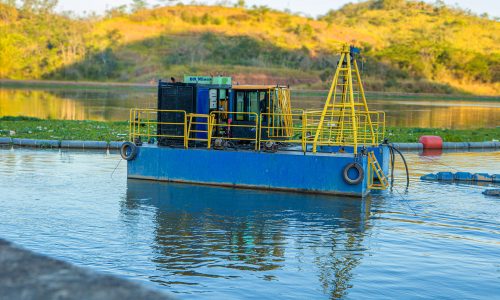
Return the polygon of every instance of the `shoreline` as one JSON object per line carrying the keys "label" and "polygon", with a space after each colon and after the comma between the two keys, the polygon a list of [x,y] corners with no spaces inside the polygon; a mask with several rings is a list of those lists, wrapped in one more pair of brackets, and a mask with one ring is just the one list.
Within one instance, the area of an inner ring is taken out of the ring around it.
{"label": "shoreline", "polygon": [[[48,80],[26,80],[0,79],[0,88],[4,87],[9,88],[28,88],[51,89],[63,88],[66,89],[110,89],[118,87],[129,89],[151,89],[152,92],[156,91],[157,81],[147,83],[125,82],[106,82],[84,81],[70,81]],[[500,96],[494,96],[478,95],[463,93],[454,93],[450,94],[440,93],[421,93],[399,92],[377,91],[365,91],[366,95],[370,97],[405,98],[418,99],[441,98],[441,100],[467,100],[490,101],[500,101]],[[291,90],[296,93],[295,97],[321,97],[327,95],[328,90],[316,89],[292,89]]]}
{"label": "shoreline", "polygon": [[[69,140],[48,140],[28,139],[14,138],[0,137],[0,146],[10,146],[50,149],[54,148],[57,149],[94,149],[119,150],[125,141],[113,141],[109,142],[99,141]],[[390,143],[396,148],[403,151],[411,151],[416,150],[420,151],[427,150],[469,150],[486,149],[491,150],[500,149],[500,142],[444,142],[442,149],[424,149],[423,143]]]}
{"label": "shoreline", "polygon": [[[55,140],[59,141],[68,140],[101,141],[107,142],[128,140],[130,130],[128,121],[101,121],[79,120],[62,120],[42,119],[22,116],[16,117],[7,116],[5,117],[0,117],[0,137],[18,139]],[[500,126],[489,128],[467,129],[451,129],[429,128],[401,127],[389,126],[385,128],[385,136],[392,143],[414,143],[418,142],[420,136],[428,135],[439,136],[446,142],[495,142],[500,140]]]}
{"label": "shoreline", "polygon": [[115,275],[111,275],[74,265],[65,261],[40,254],[26,249],[0,238],[0,298],[5,299],[104,299],[116,300],[137,299],[173,299],[173,297],[159,290],[149,288],[137,281],[129,280]]}

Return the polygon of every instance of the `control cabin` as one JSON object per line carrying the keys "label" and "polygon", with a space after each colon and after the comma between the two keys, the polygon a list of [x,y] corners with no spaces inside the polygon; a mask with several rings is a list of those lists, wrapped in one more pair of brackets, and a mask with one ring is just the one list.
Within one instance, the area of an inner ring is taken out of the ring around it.
{"label": "control cabin", "polygon": [[[247,144],[258,140],[258,129],[261,124],[267,126],[272,122],[282,128],[286,118],[276,118],[277,113],[287,113],[291,111],[289,87],[273,85],[230,85],[230,79],[223,84],[221,80],[214,76],[211,81],[206,80],[202,82],[159,82],[158,93],[157,131],[159,136],[158,141],[160,145],[166,146],[179,143],[180,137],[187,135],[187,139],[198,143],[212,141],[221,137],[234,143]],[[180,126],[181,122],[187,126]]]}

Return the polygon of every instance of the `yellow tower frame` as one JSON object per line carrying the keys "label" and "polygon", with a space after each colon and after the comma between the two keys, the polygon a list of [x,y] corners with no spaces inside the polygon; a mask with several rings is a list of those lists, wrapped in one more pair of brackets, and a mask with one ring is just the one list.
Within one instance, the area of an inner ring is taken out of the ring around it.
{"label": "yellow tower frame", "polygon": [[348,45],[343,45],[340,57],[324,107],[322,111],[316,132],[314,138],[312,150],[316,154],[318,145],[346,145],[354,147],[354,154],[357,154],[357,149],[360,142],[360,124],[369,130],[363,131],[362,143],[375,145],[377,142],[377,134],[372,121],[368,107],[360,74],[354,51],[355,48]]}

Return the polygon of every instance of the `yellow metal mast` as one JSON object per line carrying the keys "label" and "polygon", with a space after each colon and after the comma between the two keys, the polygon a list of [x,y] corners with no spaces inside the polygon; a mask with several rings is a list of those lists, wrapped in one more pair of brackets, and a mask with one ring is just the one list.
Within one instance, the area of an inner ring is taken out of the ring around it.
{"label": "yellow metal mast", "polygon": [[[317,153],[317,146],[324,145],[354,146],[354,154],[357,154],[358,145],[366,143],[375,144],[377,140],[376,135],[366,100],[360,74],[355,56],[357,49],[348,45],[343,45],[340,57],[324,107],[321,114],[315,134],[312,149],[313,153]],[[362,130],[361,125],[368,126],[368,130]],[[360,141],[360,133],[365,135]],[[338,97],[340,99],[339,103],[335,104]],[[369,136],[366,138],[367,131]]]}

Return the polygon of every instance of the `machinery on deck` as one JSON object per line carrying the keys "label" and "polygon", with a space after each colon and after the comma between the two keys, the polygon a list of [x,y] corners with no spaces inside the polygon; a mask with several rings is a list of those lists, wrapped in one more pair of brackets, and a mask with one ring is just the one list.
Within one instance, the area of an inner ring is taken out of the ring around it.
{"label": "machinery on deck", "polygon": [[[130,113],[130,141],[122,149],[122,156],[129,161],[128,178],[137,178],[259,188],[292,190],[319,193],[330,193],[363,196],[372,189],[385,189],[388,185],[386,177],[389,167],[389,149],[383,144],[385,127],[385,116],[383,112],[369,111],[356,58],[360,54],[357,48],[345,45],[341,50],[341,54],[323,110],[292,109],[290,87],[279,85],[237,85],[228,77],[185,76],[184,82],[158,82],[158,109],[132,109]],[[144,167],[152,165],[151,159],[155,159],[158,166],[150,170]],[[251,167],[262,168],[263,172],[249,172]],[[327,178],[316,181],[311,173]],[[212,172],[199,171],[202,166]],[[272,157],[258,154],[271,153]],[[230,163],[233,167],[221,167]],[[180,161],[187,166],[179,166]]]}

